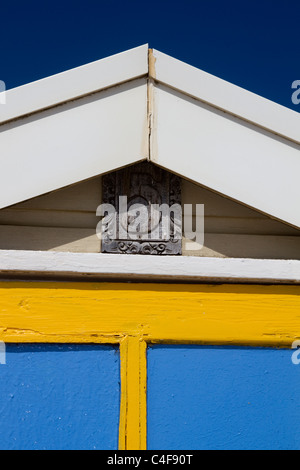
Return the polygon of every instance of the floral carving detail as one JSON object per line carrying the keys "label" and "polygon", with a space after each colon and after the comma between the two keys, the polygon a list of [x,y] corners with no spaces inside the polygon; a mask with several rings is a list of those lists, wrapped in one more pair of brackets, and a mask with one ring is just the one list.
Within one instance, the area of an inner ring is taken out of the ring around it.
{"label": "floral carving detail", "polygon": [[[170,208],[174,204],[181,204],[181,179],[178,177],[156,166],[149,162],[143,162],[110,174],[103,177],[103,204],[107,203],[113,205],[117,211],[116,221],[119,222],[119,196],[127,196],[129,205],[137,203],[142,204],[147,207],[149,215],[151,204],[168,204]],[[178,235],[178,230],[174,230],[175,225],[173,217],[171,213],[170,230],[170,239],[159,238],[148,240],[143,237],[137,236],[130,240],[116,239],[111,239],[111,231],[108,223],[104,231],[102,241],[102,253],[110,253],[164,255],[181,254],[181,239],[174,238],[175,234]],[[150,214],[149,217],[149,226],[151,226],[150,221]]]}

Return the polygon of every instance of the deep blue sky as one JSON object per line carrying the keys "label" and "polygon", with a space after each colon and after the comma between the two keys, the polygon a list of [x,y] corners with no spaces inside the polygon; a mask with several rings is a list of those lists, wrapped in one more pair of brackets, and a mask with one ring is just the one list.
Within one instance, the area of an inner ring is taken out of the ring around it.
{"label": "deep blue sky", "polygon": [[300,107],[291,103],[291,82],[300,79],[300,0],[240,0],[208,1],[198,0],[147,0],[91,0],[79,1],[62,0],[58,1],[38,0],[19,1],[9,0],[1,3],[0,11],[1,15],[0,31],[1,45],[0,79],[5,81],[7,88],[12,88],[140,45],[146,43],[159,50],[299,112]]}

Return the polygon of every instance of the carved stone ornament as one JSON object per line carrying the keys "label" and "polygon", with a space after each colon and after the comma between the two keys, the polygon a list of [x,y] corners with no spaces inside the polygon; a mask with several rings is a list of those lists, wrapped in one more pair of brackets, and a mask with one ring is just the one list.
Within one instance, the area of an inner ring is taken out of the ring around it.
{"label": "carved stone ornament", "polygon": [[[149,162],[142,162],[137,164],[109,174],[103,177],[103,204],[109,204],[115,208],[115,213],[105,211],[102,223],[102,253],[165,255],[180,255],[182,251],[182,224],[181,201],[181,179]],[[162,210],[162,207],[171,209]]]}

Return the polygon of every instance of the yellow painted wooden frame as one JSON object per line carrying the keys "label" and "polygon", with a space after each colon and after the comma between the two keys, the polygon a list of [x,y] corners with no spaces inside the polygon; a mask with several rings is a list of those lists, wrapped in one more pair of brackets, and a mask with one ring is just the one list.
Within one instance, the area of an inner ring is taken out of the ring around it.
{"label": "yellow painted wooden frame", "polygon": [[300,338],[300,286],[220,285],[98,283],[32,282],[8,282],[0,282],[0,340],[5,342],[28,343],[87,343],[120,344],[121,370],[121,400],[119,442],[119,449],[146,449],[146,396],[147,374],[146,353],[147,343],[180,343],[238,345],[276,347],[291,347],[293,341]]}

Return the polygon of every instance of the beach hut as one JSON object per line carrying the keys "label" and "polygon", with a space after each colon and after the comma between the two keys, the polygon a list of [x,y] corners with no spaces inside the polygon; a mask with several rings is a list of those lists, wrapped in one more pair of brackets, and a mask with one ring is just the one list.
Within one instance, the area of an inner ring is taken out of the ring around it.
{"label": "beach hut", "polygon": [[300,449],[300,399],[299,395],[300,357],[296,349],[300,344],[300,119],[299,114],[204,72],[145,45],[6,92],[4,104],[0,104],[0,334],[1,346],[0,369],[0,449],[174,449]]}

